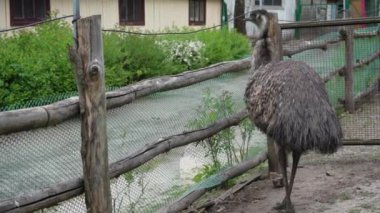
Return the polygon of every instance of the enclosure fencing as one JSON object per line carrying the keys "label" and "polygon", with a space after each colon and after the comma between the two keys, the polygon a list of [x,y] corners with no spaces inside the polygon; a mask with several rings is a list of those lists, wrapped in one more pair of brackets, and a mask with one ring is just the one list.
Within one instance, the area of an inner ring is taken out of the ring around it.
{"label": "enclosure fencing", "polygon": [[[234,125],[238,125],[247,115],[243,101],[244,90],[251,74],[248,70],[250,63],[250,58],[237,61],[221,63],[207,68],[172,76],[150,79],[107,93],[107,128],[108,136],[112,202],[113,212],[137,212],[176,211],[186,207],[198,197],[226,180],[225,175],[236,167],[224,168],[217,174],[199,183],[194,183],[193,178],[200,168],[211,163],[210,157],[205,157],[206,151],[196,142]],[[86,208],[84,203],[82,169],[80,154],[80,127],[78,98],[74,97],[49,105],[19,110],[0,112],[0,212],[26,212],[41,209],[45,212],[85,212]],[[292,40],[283,41],[283,59],[304,61],[315,69],[325,81],[330,100],[336,108],[344,130],[345,144],[353,145],[368,144],[380,144],[380,99],[379,90],[380,68],[380,52],[379,17],[363,20],[346,20],[331,22],[312,22],[281,25],[282,33],[294,35]],[[197,110],[201,104],[207,90],[211,91],[211,96],[220,96],[224,91],[228,91],[234,104],[234,113],[213,123],[205,124],[204,128],[196,129],[189,124],[200,114]],[[266,137],[257,131],[253,131],[250,147],[251,154],[249,160],[242,162],[246,169],[251,168],[266,159]],[[233,128],[235,145],[242,143],[241,130],[238,126]],[[328,32],[311,38],[309,33],[304,39],[302,31]],[[220,160],[223,164],[229,159],[226,155],[221,155]],[[235,176],[241,174],[241,171],[235,171]]]}

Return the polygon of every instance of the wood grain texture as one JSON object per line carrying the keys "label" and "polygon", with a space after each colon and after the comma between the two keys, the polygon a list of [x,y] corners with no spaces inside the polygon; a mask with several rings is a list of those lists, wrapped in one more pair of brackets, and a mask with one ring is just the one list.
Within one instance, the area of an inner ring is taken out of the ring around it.
{"label": "wood grain texture", "polygon": [[110,185],[108,174],[108,153],[106,121],[105,75],[103,52],[103,46],[101,30],[101,17],[98,15],[82,19],[77,21],[78,43],[78,49],[70,51],[70,57],[76,69],[77,86],[79,93],[79,101],[81,120],[81,134],[82,140],[81,153],[84,177],[83,179],[87,212],[106,212],[111,213],[112,209]]}
{"label": "wood grain texture", "polygon": [[345,76],[344,74],[345,82],[345,106],[346,110],[350,113],[354,113],[355,109],[354,101],[353,84],[354,84],[353,73],[354,68],[353,63],[354,58],[353,54],[353,31],[351,27],[348,27],[341,31],[340,32],[340,33],[342,37],[345,41]]}

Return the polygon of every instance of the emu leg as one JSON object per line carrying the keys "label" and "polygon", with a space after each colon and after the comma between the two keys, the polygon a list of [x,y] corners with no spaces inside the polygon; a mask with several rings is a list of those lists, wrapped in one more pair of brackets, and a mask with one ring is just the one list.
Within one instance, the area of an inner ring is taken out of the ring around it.
{"label": "emu leg", "polygon": [[279,152],[278,152],[280,164],[282,169],[283,175],[283,179],[285,187],[286,194],[284,199],[283,202],[273,207],[281,212],[285,212],[290,213],[295,211],[291,202],[290,196],[291,192],[289,184],[287,177],[287,157],[286,152],[284,148],[280,146]]}
{"label": "emu leg", "polygon": [[292,169],[290,179],[290,185],[289,183],[290,190],[290,194],[291,194],[293,186],[294,180],[296,173],[296,172],[300,158],[301,154],[296,152],[293,152],[292,155],[293,160],[292,165]]}

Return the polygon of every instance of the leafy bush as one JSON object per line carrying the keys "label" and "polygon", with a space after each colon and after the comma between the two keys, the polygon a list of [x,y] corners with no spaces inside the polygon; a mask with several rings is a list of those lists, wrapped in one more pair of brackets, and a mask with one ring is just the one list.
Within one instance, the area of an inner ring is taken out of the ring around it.
{"label": "leafy bush", "polygon": [[[204,128],[205,126],[215,122],[220,119],[227,117],[233,113],[233,106],[232,97],[229,92],[225,91],[218,97],[212,97],[209,89],[204,91],[203,96],[202,104],[196,110],[197,117],[187,125],[196,129],[200,128]],[[211,166],[215,168],[219,169],[221,164],[218,157],[220,154],[225,153],[227,156],[229,165],[232,165],[234,155],[232,141],[235,136],[233,131],[231,128],[227,128],[212,136],[201,141],[200,143],[206,151],[206,157],[210,156],[212,160],[213,166]],[[210,168],[206,170],[215,170],[212,168]]]}
{"label": "leafy bush", "polygon": [[163,49],[168,56],[166,58],[168,62],[177,63],[186,65],[188,69],[193,69],[191,68],[196,67],[200,65],[202,61],[207,61],[208,59],[204,57],[203,56],[203,47],[205,46],[203,42],[197,41],[186,40],[184,41],[175,41],[164,40],[160,41],[156,41],[155,44],[156,44]]}
{"label": "leafy bush", "polygon": [[247,38],[238,33],[234,30],[230,31],[224,27],[222,30],[204,31],[197,33],[195,37],[199,40],[206,44],[205,49],[204,55],[208,58],[208,65],[211,64],[222,61],[230,60],[239,59],[249,54],[250,47]]}
{"label": "leafy bush", "polygon": [[[223,166],[231,166],[235,163],[241,162],[247,158],[249,154],[250,144],[254,129],[250,121],[246,118],[239,124],[237,129],[241,138],[241,143],[234,143],[236,136],[234,129],[230,127],[223,130],[212,136],[202,140],[198,143],[207,151],[205,157],[211,157],[212,164],[203,166],[200,170],[198,174],[195,175],[193,179],[195,182],[199,182],[203,179],[208,177],[220,171]],[[216,122],[216,121],[232,115],[235,111],[235,107],[232,98],[231,93],[227,91],[223,91],[221,95],[216,97],[212,96],[210,90],[206,89],[203,94],[202,104],[196,109],[197,116],[187,124],[192,128],[199,129]],[[221,156],[226,156],[227,160],[226,165],[222,164],[220,160]]]}
{"label": "leafy bush", "polygon": [[10,37],[0,37],[0,106],[8,105],[18,102],[25,102],[33,98],[44,97],[55,94],[67,92],[75,90],[74,80],[70,63],[68,61],[67,46],[72,43],[71,32],[69,26],[64,22],[53,22],[49,24],[39,26],[33,31],[21,31]]}
{"label": "leafy bush", "polygon": [[[194,69],[222,61],[241,58],[249,53],[249,42],[245,37],[233,32],[224,29],[222,30],[206,31],[194,34],[155,36],[144,36],[115,33],[103,33],[106,76],[106,88],[120,87],[150,77],[180,73],[189,69]],[[69,24],[63,20],[37,26],[33,31],[18,31],[11,35],[5,36],[0,34],[0,109],[16,104],[21,105],[29,103],[33,100],[51,99],[62,94],[71,93],[76,90],[72,65],[70,64],[67,52],[68,47],[72,44],[72,32]],[[182,54],[181,58],[174,59],[170,52],[158,44],[164,40],[173,45],[182,44],[181,52],[184,52],[186,46],[197,44],[189,52]],[[172,60],[166,60],[172,56]]]}

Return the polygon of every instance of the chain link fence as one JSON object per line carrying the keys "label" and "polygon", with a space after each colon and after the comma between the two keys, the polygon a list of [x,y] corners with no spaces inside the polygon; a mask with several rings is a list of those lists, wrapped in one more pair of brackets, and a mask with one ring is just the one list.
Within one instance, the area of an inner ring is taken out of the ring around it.
{"label": "chain link fence", "polygon": [[[290,57],[284,57],[285,60],[298,60],[307,62],[312,67],[325,79],[329,79],[326,83],[326,87],[328,91],[331,103],[337,107],[337,113],[339,114],[344,130],[345,139],[357,139],[361,140],[376,139],[380,138],[379,132],[380,126],[378,121],[380,110],[378,106],[379,100],[379,92],[378,92],[380,73],[380,39],[379,32],[380,28],[379,24],[365,24],[361,25],[356,25],[329,27],[317,28],[306,28],[301,30],[308,31],[308,34],[299,33],[298,38],[287,42],[284,49],[296,49],[302,47],[310,47],[314,45],[314,48],[308,50]],[[345,42],[341,38],[340,31],[343,29],[352,30],[354,35],[353,46],[353,80],[353,92],[356,106],[356,110],[353,115],[346,113],[342,107],[342,102],[345,97],[345,84],[344,75],[341,71],[344,67],[346,63],[345,54]],[[293,30],[288,30],[297,35],[297,29]],[[320,36],[318,36],[320,32],[328,32]],[[315,36],[310,38],[310,34]]]}

